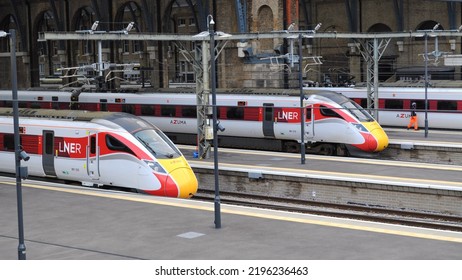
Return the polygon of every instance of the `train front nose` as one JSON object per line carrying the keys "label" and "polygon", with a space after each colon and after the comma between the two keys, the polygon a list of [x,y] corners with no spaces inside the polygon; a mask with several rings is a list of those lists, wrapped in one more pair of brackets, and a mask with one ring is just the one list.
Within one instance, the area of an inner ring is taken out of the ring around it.
{"label": "train front nose", "polygon": [[389,141],[387,134],[385,132],[381,126],[376,122],[372,122],[368,123],[363,123],[363,124],[367,129],[370,133],[367,140],[368,144],[368,148],[370,152],[378,152],[382,151],[386,148],[388,147]]}
{"label": "train front nose", "polygon": [[198,187],[198,183],[197,179],[195,175],[190,167],[182,167],[175,169],[170,172],[166,179],[165,186],[165,196],[185,198],[189,198],[196,194]]}

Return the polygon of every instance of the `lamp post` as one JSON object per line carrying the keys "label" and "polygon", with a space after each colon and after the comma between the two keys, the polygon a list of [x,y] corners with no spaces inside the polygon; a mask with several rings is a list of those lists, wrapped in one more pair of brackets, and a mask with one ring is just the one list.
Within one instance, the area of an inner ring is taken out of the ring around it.
{"label": "lamp post", "polygon": [[26,248],[24,242],[23,212],[22,197],[21,174],[27,177],[27,169],[21,167],[21,159],[28,160],[28,156],[22,151],[20,143],[19,126],[19,117],[17,85],[17,76],[16,53],[16,32],[14,29],[10,29],[8,33],[4,31],[0,31],[0,37],[4,37],[9,36],[10,40],[11,66],[12,99],[13,107],[13,116],[14,136],[15,158],[16,182],[17,201],[18,223],[18,237],[19,241],[18,250],[18,260],[26,260]]}
{"label": "lamp post", "polygon": [[[305,149],[305,112],[304,101],[305,97],[303,91],[303,49],[302,47],[304,34],[299,33],[298,37],[299,69],[299,74],[298,78],[299,78],[300,102],[300,110],[301,132],[301,144],[300,148],[301,154],[301,164],[305,164],[306,160]],[[318,23],[313,30],[310,31],[314,34],[321,28],[322,24]],[[311,38],[314,36],[305,35],[306,38]],[[311,121],[314,128],[314,120],[312,117]]]}
{"label": "lamp post", "polygon": [[428,137],[428,35],[429,34],[425,33],[425,48],[424,52],[425,60],[425,75],[424,79],[425,87],[425,131],[424,136],[427,137]]}
{"label": "lamp post", "polygon": [[215,221],[215,228],[221,228],[221,219],[219,186],[218,161],[218,142],[217,131],[218,127],[217,118],[216,93],[216,81],[215,58],[215,43],[214,36],[215,36],[214,25],[215,23],[211,14],[207,16],[210,41],[210,46],[211,78],[212,109],[213,111],[213,142],[214,164],[215,195],[214,201]]}
{"label": "lamp post", "polygon": [[298,37],[298,43],[299,51],[298,49],[299,57],[299,78],[300,100],[300,107],[301,129],[301,147],[300,145],[301,153],[301,164],[305,164],[306,159],[305,154],[305,142],[304,138],[305,130],[305,116],[304,112],[305,110],[303,102],[304,98],[303,89],[303,77],[302,73],[303,69],[302,64],[303,60],[302,51],[302,34],[300,33]]}

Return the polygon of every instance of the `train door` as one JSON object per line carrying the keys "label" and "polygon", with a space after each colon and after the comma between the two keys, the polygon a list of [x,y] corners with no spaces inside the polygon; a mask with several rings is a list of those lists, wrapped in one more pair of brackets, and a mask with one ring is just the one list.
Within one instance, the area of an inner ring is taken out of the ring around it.
{"label": "train door", "polygon": [[55,157],[54,153],[55,149],[54,140],[54,131],[44,130],[42,133],[42,165],[46,176],[51,176],[56,177],[56,174],[54,162]]}
{"label": "train door", "polygon": [[274,129],[274,104],[272,103],[264,103],[263,106],[264,111],[263,122],[263,133],[265,137],[273,137],[275,136]]}
{"label": "train door", "polygon": [[87,172],[88,176],[93,179],[99,179],[100,175],[99,168],[99,160],[100,150],[98,144],[98,133],[94,132],[89,132],[88,135],[88,141],[86,149],[86,150]]}
{"label": "train door", "polygon": [[304,140],[308,140],[311,139],[315,137],[315,126],[314,122],[315,122],[314,106],[311,104],[304,103],[305,111],[305,136],[308,138]]}

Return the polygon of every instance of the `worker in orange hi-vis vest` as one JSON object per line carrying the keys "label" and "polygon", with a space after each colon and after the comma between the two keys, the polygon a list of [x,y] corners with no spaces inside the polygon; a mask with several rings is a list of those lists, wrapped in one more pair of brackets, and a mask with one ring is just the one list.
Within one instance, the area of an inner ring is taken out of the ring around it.
{"label": "worker in orange hi-vis vest", "polygon": [[418,130],[418,117],[416,113],[416,103],[414,102],[412,102],[411,107],[411,112],[410,121],[407,127],[407,129],[408,129],[413,126],[414,126],[414,130]]}

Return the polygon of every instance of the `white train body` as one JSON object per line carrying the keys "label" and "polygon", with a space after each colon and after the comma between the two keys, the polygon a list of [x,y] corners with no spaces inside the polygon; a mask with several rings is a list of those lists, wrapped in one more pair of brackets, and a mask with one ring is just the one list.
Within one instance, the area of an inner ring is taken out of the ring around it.
{"label": "white train body", "polygon": [[[18,98],[28,107],[35,105],[40,106],[46,105],[52,108],[59,108],[72,106],[91,111],[123,111],[137,115],[152,123],[168,134],[180,134],[197,135],[198,126],[196,110],[197,94],[189,93],[161,92],[153,93],[104,93],[84,92],[74,96],[72,104],[71,93],[65,92],[39,92],[33,91],[25,92],[21,91]],[[262,90],[258,92],[247,89],[242,91],[219,91],[217,95],[218,119],[225,130],[218,133],[221,138],[231,138],[236,137],[247,138],[249,143],[254,139],[274,139],[287,143],[301,143],[301,115],[300,98],[297,90]],[[371,116],[355,103],[341,95],[327,91],[314,91],[310,90],[304,92],[303,108],[305,113],[304,140],[311,143],[327,143],[351,145],[365,152],[378,152],[386,148],[388,144],[388,137],[380,126]]]}
{"label": "white train body", "polygon": [[[425,127],[425,97],[427,94],[427,119],[429,128],[448,129],[462,129],[462,88],[436,88],[428,87],[425,95],[425,87],[379,87],[378,92],[379,101],[378,122],[383,126],[387,126],[406,127],[409,122],[411,103],[416,101],[417,107],[418,123],[419,127]],[[367,98],[367,89],[363,87],[350,88],[348,87],[336,87],[334,88],[310,88],[308,89],[329,90],[339,92],[357,102],[365,107],[365,101]]]}
{"label": "white train body", "polygon": [[[85,185],[106,185],[138,190],[144,193],[155,195],[189,198],[197,192],[197,179],[181,153],[165,135],[151,124],[131,115],[123,113],[28,109],[20,109],[20,116],[19,120],[21,148],[31,157],[21,165],[27,166],[29,175],[41,177],[52,177],[69,181],[77,181]],[[11,108],[0,108],[0,145],[2,149],[0,153],[0,172],[15,173],[15,153],[13,137],[13,121]]]}

